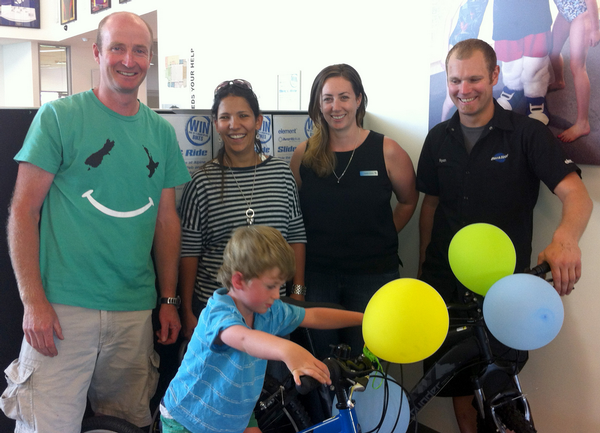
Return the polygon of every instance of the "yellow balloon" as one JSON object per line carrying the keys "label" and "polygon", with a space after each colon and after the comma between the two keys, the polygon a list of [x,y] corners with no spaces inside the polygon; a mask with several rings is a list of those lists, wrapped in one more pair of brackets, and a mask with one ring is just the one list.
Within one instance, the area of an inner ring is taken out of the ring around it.
{"label": "yellow balloon", "polygon": [[448,254],[450,267],[458,280],[470,290],[484,296],[494,283],[505,277],[514,273],[516,262],[516,253],[513,243],[506,233],[494,225],[483,223],[477,223],[466,226],[456,233],[450,244]]}
{"label": "yellow balloon", "polygon": [[387,283],[374,294],[367,306],[364,314],[362,330],[366,346],[378,357],[394,363],[413,363],[429,357],[439,348],[445,339],[448,331],[449,319],[445,303],[437,291],[426,283],[419,280],[408,278],[402,278]]}

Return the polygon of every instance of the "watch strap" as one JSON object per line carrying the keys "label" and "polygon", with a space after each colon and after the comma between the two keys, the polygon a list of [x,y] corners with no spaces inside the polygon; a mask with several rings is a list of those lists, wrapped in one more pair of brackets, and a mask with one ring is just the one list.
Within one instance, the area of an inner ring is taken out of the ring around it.
{"label": "watch strap", "polygon": [[178,296],[174,297],[161,297],[160,300],[160,305],[164,304],[173,305],[179,308],[181,304],[181,298]]}
{"label": "watch strap", "polygon": [[291,294],[293,294],[305,296],[307,291],[307,290],[306,286],[298,284],[294,284],[292,287]]}

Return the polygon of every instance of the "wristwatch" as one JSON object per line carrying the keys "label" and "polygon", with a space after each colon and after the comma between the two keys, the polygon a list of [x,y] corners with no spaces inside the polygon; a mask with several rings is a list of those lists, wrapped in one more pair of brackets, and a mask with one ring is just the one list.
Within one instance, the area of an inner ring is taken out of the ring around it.
{"label": "wristwatch", "polygon": [[291,294],[293,294],[305,296],[307,291],[306,286],[297,284],[294,284],[292,287]]}
{"label": "wristwatch", "polygon": [[179,308],[181,304],[181,298],[178,296],[174,297],[161,297],[160,300],[160,304],[167,304],[176,306],[176,308]]}

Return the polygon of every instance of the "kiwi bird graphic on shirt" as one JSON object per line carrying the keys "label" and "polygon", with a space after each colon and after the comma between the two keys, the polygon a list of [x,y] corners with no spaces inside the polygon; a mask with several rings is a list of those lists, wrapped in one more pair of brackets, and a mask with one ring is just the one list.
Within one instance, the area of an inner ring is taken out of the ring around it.
{"label": "kiwi bird graphic on shirt", "polygon": [[[107,139],[102,148],[92,154],[85,160],[85,164],[89,166],[88,171],[92,168],[97,168],[102,162],[105,156],[110,155],[110,151],[114,148],[116,142]],[[147,154],[149,161],[148,165],[146,165],[149,171],[148,177],[152,177],[156,169],[159,165],[159,162],[155,162],[152,157],[148,149],[144,146],[142,146]]]}

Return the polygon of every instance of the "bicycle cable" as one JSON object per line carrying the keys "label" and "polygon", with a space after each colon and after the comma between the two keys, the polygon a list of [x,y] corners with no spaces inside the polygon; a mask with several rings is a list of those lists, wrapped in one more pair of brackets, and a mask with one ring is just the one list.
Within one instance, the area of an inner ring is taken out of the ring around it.
{"label": "bicycle cable", "polygon": [[[400,383],[388,375],[390,364],[389,362],[385,362],[385,370],[378,368],[372,378],[378,377],[383,380],[384,391],[383,399],[382,414],[379,423],[371,430],[365,433],[379,433],[387,416],[390,396],[389,383],[387,382],[391,382],[399,386],[401,390],[401,394],[399,403],[399,407],[393,427],[391,431],[395,431],[400,419],[405,396],[404,387],[402,386],[404,373],[402,364],[400,367]],[[380,368],[381,364],[379,364]]]}

